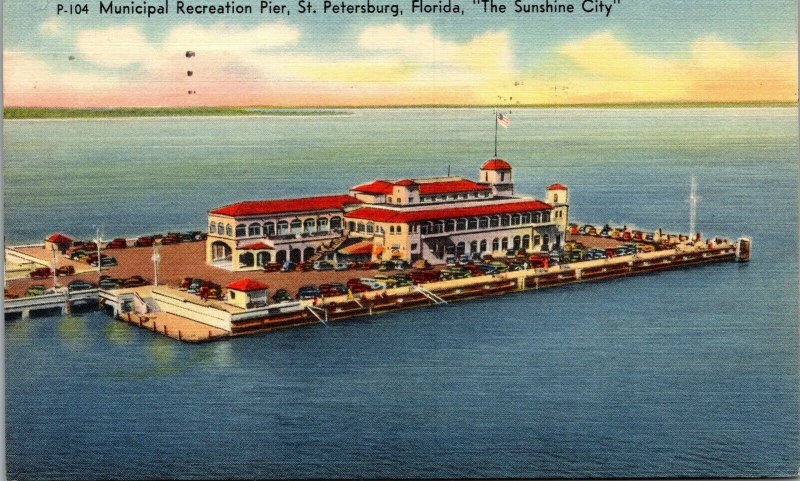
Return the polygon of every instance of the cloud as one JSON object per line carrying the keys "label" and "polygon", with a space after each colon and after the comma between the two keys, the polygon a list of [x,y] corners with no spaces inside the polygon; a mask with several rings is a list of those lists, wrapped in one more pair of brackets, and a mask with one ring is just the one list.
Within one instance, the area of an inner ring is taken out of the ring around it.
{"label": "cloud", "polygon": [[672,57],[660,56],[636,50],[610,32],[601,32],[561,46],[557,51],[578,70],[557,78],[559,85],[571,87],[570,98],[577,101],[594,102],[648,102],[669,101],[716,102],[739,101],[783,101],[796,100],[797,69],[797,55],[791,52],[769,52],[743,49],[737,45],[709,36],[696,39],[685,52],[679,52]]}

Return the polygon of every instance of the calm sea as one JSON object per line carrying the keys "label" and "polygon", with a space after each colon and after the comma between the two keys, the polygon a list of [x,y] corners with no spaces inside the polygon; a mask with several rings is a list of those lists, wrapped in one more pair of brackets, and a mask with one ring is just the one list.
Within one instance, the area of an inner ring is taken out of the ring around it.
{"label": "calm sea", "polygon": [[[185,345],[132,328],[98,313],[5,322],[7,455],[9,477],[21,479],[115,478],[438,477],[796,476],[798,465],[798,125],[796,109],[566,110],[512,110],[512,127],[499,131],[499,154],[512,163],[518,191],[543,196],[545,186],[557,181],[571,186],[571,218],[585,222],[613,222],[653,229],[688,230],[690,177],[700,184],[699,229],[709,234],[753,237],[755,259],[748,265],[729,264],[518,295],[289,330],[209,345]],[[8,243],[34,242],[55,231],[88,238],[102,224],[108,237],[203,228],[208,209],[237,200],[334,193],[370,179],[453,174],[474,178],[481,163],[493,154],[494,127],[491,110],[358,110],[349,116],[147,119],[4,122],[5,228]]]}

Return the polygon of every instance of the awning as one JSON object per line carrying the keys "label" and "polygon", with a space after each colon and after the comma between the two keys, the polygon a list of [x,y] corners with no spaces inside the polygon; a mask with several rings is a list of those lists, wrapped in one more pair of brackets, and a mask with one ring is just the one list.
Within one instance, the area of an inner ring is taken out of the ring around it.
{"label": "awning", "polygon": [[340,249],[339,248],[338,252],[345,255],[367,255],[372,253],[374,248],[373,243],[369,241],[362,241]]}
{"label": "awning", "polygon": [[255,243],[242,246],[239,247],[240,250],[271,250],[275,248],[273,246],[263,241],[260,241]]}

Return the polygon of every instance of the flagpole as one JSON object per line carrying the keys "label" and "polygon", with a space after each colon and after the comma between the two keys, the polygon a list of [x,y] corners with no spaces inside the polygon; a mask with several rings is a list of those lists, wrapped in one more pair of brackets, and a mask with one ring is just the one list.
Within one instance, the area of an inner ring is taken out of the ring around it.
{"label": "flagpole", "polygon": [[495,109],[494,113],[495,117],[495,123],[494,121],[495,127],[494,148],[494,158],[497,158],[497,144],[498,128],[497,109]]}

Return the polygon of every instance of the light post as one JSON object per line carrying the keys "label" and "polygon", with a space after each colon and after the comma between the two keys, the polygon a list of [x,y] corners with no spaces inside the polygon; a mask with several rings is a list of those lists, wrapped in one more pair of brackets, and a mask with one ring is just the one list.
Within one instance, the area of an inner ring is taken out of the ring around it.
{"label": "light post", "polygon": [[158,287],[158,267],[161,257],[158,251],[158,247],[154,242],[153,247],[153,254],[151,258],[153,262],[154,270],[154,285]]}
{"label": "light post", "polygon": [[51,247],[52,247],[52,261],[53,283],[53,287],[55,290],[58,286],[57,277],[57,260],[56,247],[54,243]]}
{"label": "light post", "polygon": [[102,244],[101,229],[102,228],[98,227],[96,232],[96,236],[95,241],[97,249],[97,260],[98,276],[100,276],[102,267],[101,256],[101,246]]}

